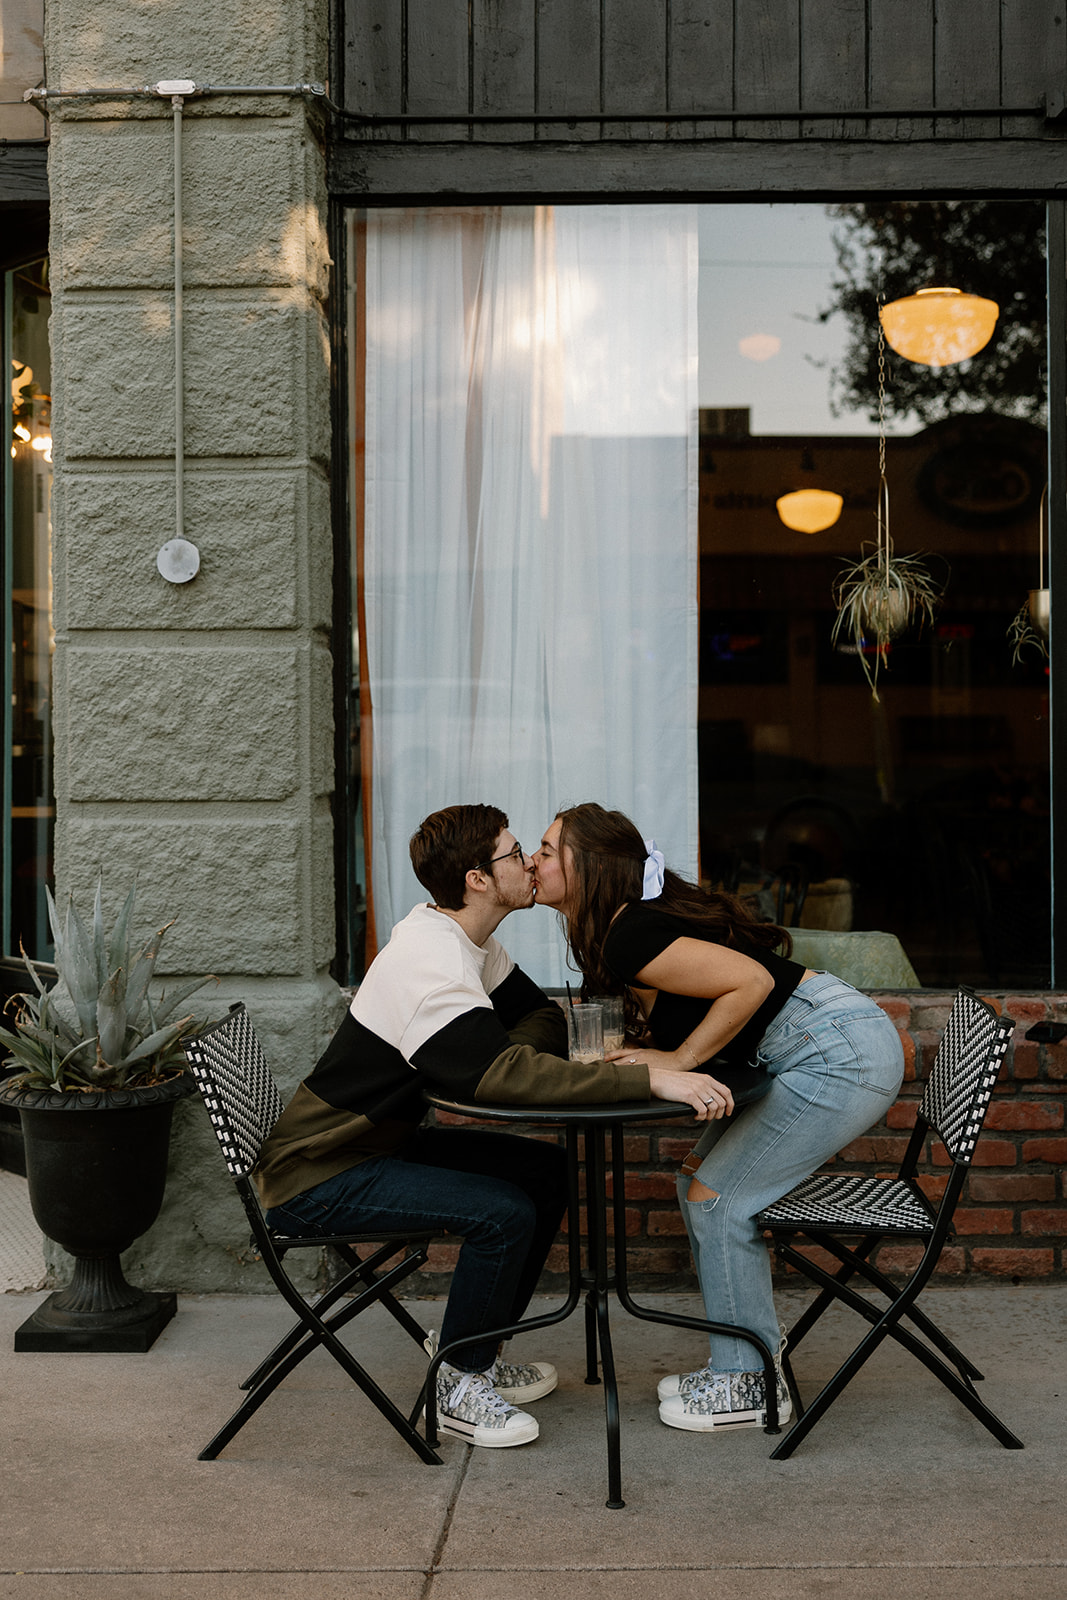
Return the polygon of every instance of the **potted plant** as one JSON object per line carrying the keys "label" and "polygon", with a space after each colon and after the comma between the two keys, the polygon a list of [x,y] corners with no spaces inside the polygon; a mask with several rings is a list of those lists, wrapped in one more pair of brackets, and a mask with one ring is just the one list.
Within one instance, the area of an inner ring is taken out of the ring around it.
{"label": "potted plant", "polygon": [[858,655],[876,701],[879,666],[891,642],[913,622],[931,622],[942,589],[926,570],[920,555],[897,555],[889,542],[841,570],[834,584],[834,600],[838,612],[831,638],[836,646],[842,633],[848,635]]}
{"label": "potted plant", "polygon": [[0,1087],[0,1100],[18,1110],[24,1138],[26,1171],[32,1210],[42,1231],[76,1258],[73,1282],[53,1295],[16,1331],[15,1350],[141,1351],[147,1349],[175,1311],[175,1295],[142,1291],[126,1282],[118,1256],[154,1222],[163,1199],[173,1104],[192,1089],[180,1041],[197,1027],[191,1014],[175,1016],[188,997],[214,979],[201,976],[153,997],[151,983],[166,924],[138,947],[130,933],[137,889],[130,890],[110,934],[103,927],[102,883],[98,880],[91,926],[87,927],[70,898],[62,922],[50,893],[48,905],[55,946],[56,982],[47,987],[32,960],[22,955],[34,988],[8,1002],[15,1012],[13,1028],[0,1028],[0,1048],[17,1073]]}
{"label": "potted plant", "polygon": [[1038,569],[1038,588],[1030,590],[1027,599],[1013,619],[1008,630],[1009,642],[1013,645],[1012,666],[1018,665],[1024,649],[1032,647],[1047,660],[1050,622],[1050,591],[1046,567],[1044,519],[1048,493],[1047,483],[1042,493],[1039,510]]}

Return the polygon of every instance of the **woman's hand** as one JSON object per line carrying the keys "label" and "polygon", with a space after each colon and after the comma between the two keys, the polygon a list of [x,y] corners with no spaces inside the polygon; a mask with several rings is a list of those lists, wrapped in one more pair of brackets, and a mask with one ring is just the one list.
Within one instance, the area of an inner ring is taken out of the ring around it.
{"label": "woman's hand", "polygon": [[[729,1089],[707,1074],[694,1071],[681,1071],[649,1063],[648,1067],[651,1096],[664,1100],[684,1102],[692,1106],[698,1120],[714,1120],[729,1114],[734,1108],[733,1098]],[[639,1053],[639,1060],[645,1055],[660,1055],[660,1052]]]}
{"label": "woman's hand", "polygon": [[[672,1081],[679,1077],[697,1078],[703,1087],[699,1096],[702,1102],[711,1101],[709,1116],[716,1117],[732,1114],[734,1107],[733,1095],[729,1087],[704,1072],[695,1071],[674,1053],[632,1045],[626,1049],[607,1053],[604,1059],[608,1061],[624,1061],[631,1064],[646,1064],[651,1074],[654,1070],[670,1077]],[[655,1095],[660,1098],[675,1098],[695,1103],[687,1093],[669,1096]]]}

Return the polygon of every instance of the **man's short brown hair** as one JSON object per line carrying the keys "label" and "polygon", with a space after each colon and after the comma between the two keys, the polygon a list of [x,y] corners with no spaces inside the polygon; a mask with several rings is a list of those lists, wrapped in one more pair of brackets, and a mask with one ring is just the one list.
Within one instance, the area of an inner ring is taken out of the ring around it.
{"label": "man's short brown hair", "polygon": [[410,840],[409,848],[412,865],[419,882],[430,892],[437,905],[448,910],[462,910],[466,891],[465,879],[467,871],[492,859],[497,839],[508,826],[508,816],[497,807],[481,804],[450,806],[434,813],[425,819]]}

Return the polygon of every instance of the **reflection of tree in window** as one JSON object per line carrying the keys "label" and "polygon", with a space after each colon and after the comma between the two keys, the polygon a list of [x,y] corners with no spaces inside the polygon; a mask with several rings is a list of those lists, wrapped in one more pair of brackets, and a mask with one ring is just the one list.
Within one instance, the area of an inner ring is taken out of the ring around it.
{"label": "reflection of tree in window", "polygon": [[877,419],[878,371],[877,339],[872,336],[879,296],[890,302],[925,287],[950,286],[996,301],[1001,312],[991,341],[973,360],[941,369],[915,365],[889,353],[888,415],[930,423],[966,412],[984,411],[1044,423],[1046,381],[1046,273],[1043,204],[984,200],[839,205],[830,209],[840,224],[835,234],[838,276],[832,281],[832,299],[818,311],[821,322],[843,312],[850,328],[846,353],[833,376],[833,404],[836,415],[856,408]]}
{"label": "reflection of tree in window", "polygon": [[[1049,883],[1048,661],[1036,650],[1013,662],[1010,620],[1038,579],[1038,509],[1047,472],[1043,210],[1034,204],[972,202],[836,206],[838,263],[812,291],[813,312],[848,323],[848,340],[832,376],[836,414],[857,418],[855,433],[806,434],[804,395],[794,404],[795,432],[727,433],[715,408],[701,412],[701,567],[700,815],[704,876],[773,900],[799,878],[801,928],[895,934],[923,983],[937,987],[959,981],[1040,986],[1049,982]],[[901,633],[887,654],[875,708],[855,654],[831,640],[833,575],[873,536],[878,451],[856,412],[877,420],[877,304],[937,282],[997,300],[1002,311],[991,343],[970,361],[936,371],[889,355],[887,469],[897,550],[919,553],[946,588],[932,626]],[[812,536],[789,531],[774,514],[775,496],[796,482],[806,452],[816,464],[819,484],[845,497],[840,523]],[[739,405],[752,396],[735,388],[728,397]]]}

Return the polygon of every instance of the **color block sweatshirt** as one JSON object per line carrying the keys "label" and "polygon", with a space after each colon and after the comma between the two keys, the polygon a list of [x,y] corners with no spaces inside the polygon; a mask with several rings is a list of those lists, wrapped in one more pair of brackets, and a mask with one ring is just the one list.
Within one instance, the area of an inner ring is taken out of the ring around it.
{"label": "color block sweatshirt", "polygon": [[494,936],[478,947],[453,918],[424,903],[402,920],[370,967],[340,1027],[309,1077],[301,1084],[264,1145],[254,1173],[264,1207],[272,1207],[371,1157],[392,1154],[404,1144],[424,1116],[426,1090],[459,1100],[512,1105],[603,1103],[649,1098],[648,1067],[621,1062],[583,1064],[567,1060],[564,1012],[514,963]]}

